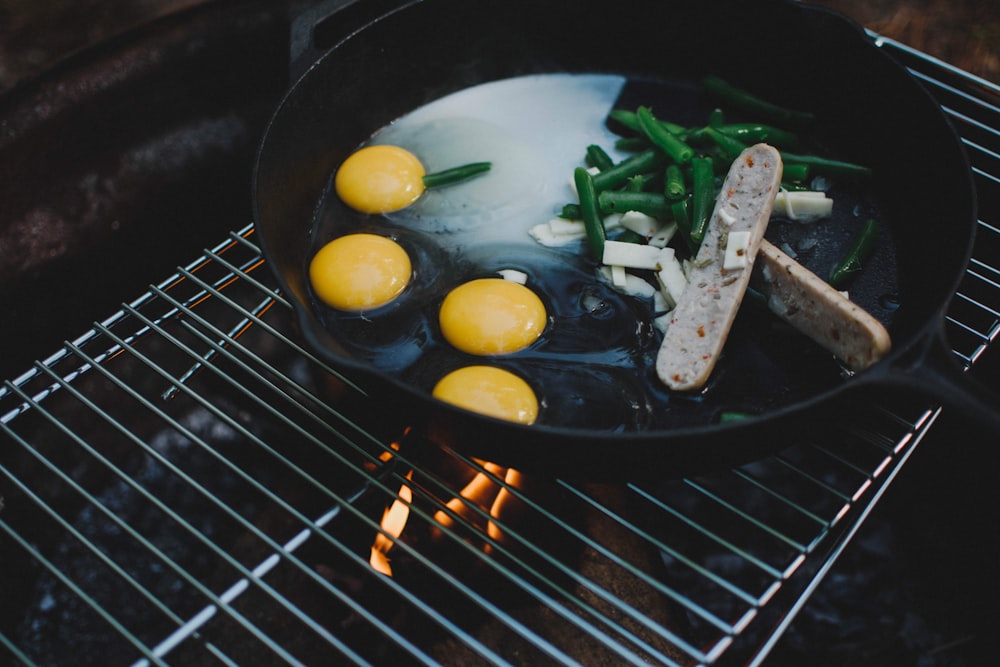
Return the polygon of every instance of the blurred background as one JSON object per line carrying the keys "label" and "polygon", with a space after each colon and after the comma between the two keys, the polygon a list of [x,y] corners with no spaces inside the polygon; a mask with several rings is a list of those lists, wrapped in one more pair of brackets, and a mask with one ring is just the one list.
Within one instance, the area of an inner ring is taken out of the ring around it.
{"label": "blurred background", "polygon": [[[69,53],[160,15],[210,0],[25,0],[1,0],[0,5],[0,91],[10,88],[20,79],[45,69]],[[1000,3],[990,0],[824,0],[810,3],[839,11],[880,34],[890,37],[993,82],[1000,82]]]}
{"label": "blurred background", "polygon": [[[995,651],[990,640],[1000,616],[1000,585],[997,574],[1000,503],[997,494],[998,471],[994,455],[981,439],[968,439],[968,428],[946,413],[905,467],[901,475],[769,659],[769,664],[957,666],[987,664],[976,660],[985,650]],[[210,0],[0,0],[0,95],[71,54],[162,15]],[[814,3],[843,13],[873,30],[994,83],[1000,83],[1000,3],[993,0],[827,0]],[[1000,386],[997,353],[994,349],[974,368],[974,374],[994,388]]]}
{"label": "blurred background", "polygon": [[[211,0],[7,0],[0,2],[0,91],[10,88],[19,79],[45,69],[69,53],[160,15]],[[839,11],[871,29],[994,82],[1000,81],[1000,3],[990,0],[819,0],[811,3]]]}

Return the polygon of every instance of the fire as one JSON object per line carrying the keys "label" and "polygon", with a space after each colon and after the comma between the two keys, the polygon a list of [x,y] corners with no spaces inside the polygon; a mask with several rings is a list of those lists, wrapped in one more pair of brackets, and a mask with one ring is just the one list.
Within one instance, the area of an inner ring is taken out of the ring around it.
{"label": "fire", "polygon": [[[509,519],[519,505],[515,496],[511,493],[510,488],[522,488],[522,477],[520,472],[512,468],[507,468],[504,477],[505,486],[500,488],[494,500],[490,510],[490,516],[494,519]],[[504,537],[502,531],[496,522],[490,521],[487,526],[487,533],[491,539],[500,542]]]}
{"label": "fire", "polygon": [[[496,497],[499,487],[486,472],[477,472],[473,479],[455,496],[444,505],[461,518],[470,521],[475,521],[475,513],[470,509],[473,505],[486,508],[488,502]],[[442,508],[436,512],[434,516],[435,521],[443,527],[448,528],[454,524],[454,518]],[[504,469],[496,464],[485,462],[481,464],[485,470],[500,478],[504,475]]]}
{"label": "fire", "polygon": [[[396,498],[393,502],[384,512],[380,524],[381,532],[377,533],[370,551],[370,564],[377,571],[392,577],[392,569],[389,561],[388,554],[396,539],[400,537],[409,517],[412,500],[412,491],[410,487],[404,484],[400,488]],[[412,481],[412,470],[407,473],[406,478]]]}
{"label": "fire", "polygon": [[[490,551],[494,542],[501,542],[505,537],[500,525],[514,515],[518,506],[517,499],[510,488],[521,488],[522,476],[517,470],[492,463],[477,461],[482,467],[459,492],[445,503],[445,507],[436,511],[433,518],[439,530],[447,530],[455,526],[456,521],[463,521],[489,536],[483,550]],[[409,485],[402,484],[397,496],[383,514],[378,533],[371,548],[370,564],[378,572],[392,576],[389,553],[396,540],[400,538],[409,518],[413,495]],[[484,519],[481,512],[474,511],[475,507],[488,512],[489,519]],[[408,480],[412,480],[412,469],[406,476]]]}
{"label": "fire", "polygon": [[[521,474],[513,468],[505,468],[494,463],[477,461],[485,470],[477,472],[471,481],[454,497],[446,503],[446,507],[460,519],[476,526],[482,530],[482,515],[472,510],[474,506],[487,511],[491,520],[486,521],[485,532],[492,541],[501,542],[505,537],[498,521],[508,518],[511,509],[516,506],[516,496],[510,491],[511,487],[520,488]],[[442,509],[435,513],[434,518],[441,528],[447,529],[453,526],[456,520],[453,515]],[[491,475],[503,480],[502,484],[495,481]],[[484,548],[488,551],[492,548],[489,541]]]}

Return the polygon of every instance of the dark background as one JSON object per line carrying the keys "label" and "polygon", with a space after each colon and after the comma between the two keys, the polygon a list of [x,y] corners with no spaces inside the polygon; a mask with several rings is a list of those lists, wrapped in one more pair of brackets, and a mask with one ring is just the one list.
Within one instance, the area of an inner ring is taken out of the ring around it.
{"label": "dark background", "polygon": [[[12,0],[0,0],[0,92],[14,85],[18,80],[43,70],[69,53],[158,16],[209,0]],[[1000,81],[1000,4],[994,0],[816,0],[810,3],[830,8],[845,14],[874,31],[902,42],[995,83]]]}
{"label": "dark background", "polygon": [[[972,435],[969,427],[946,413],[921,444],[883,500],[770,657],[768,665],[919,665],[926,667],[990,664],[981,656],[996,653],[991,640],[1000,617],[1000,575],[998,471],[992,438]],[[0,0],[0,94],[47,68],[73,52],[157,17],[207,0]],[[813,3],[843,12],[867,27],[995,83],[1000,81],[1000,3],[993,0],[827,0]],[[975,367],[973,374],[995,389],[999,384],[998,353],[993,349]]]}

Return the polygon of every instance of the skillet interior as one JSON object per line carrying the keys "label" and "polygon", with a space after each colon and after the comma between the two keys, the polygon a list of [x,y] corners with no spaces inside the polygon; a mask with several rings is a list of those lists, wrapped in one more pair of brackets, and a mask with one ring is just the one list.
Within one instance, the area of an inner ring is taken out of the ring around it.
{"label": "skillet interior", "polygon": [[[616,464],[634,473],[636,456],[676,472],[741,462],[772,451],[798,428],[854,382],[834,381],[795,403],[748,422],[633,434],[606,434],[579,429],[525,428],[468,414],[437,403],[349,359],[320,325],[305,283],[305,266],[313,250],[310,222],[332,171],[357,144],[379,127],[434,98],[486,81],[537,72],[609,72],[641,77],[693,80],[716,73],[779,103],[816,111],[824,142],[840,156],[873,166],[880,207],[891,230],[898,280],[899,307],[889,328],[896,346],[890,360],[903,357],[939,328],[941,315],[966,265],[975,220],[964,155],[952,131],[930,98],[864,36],[857,26],[825,11],[784,3],[684,3],[635,1],[612,17],[596,16],[569,2],[532,3],[522,2],[465,3],[453,0],[431,0],[409,6],[371,25],[330,51],[293,87],[272,120],[260,150],[255,183],[256,224],[270,264],[298,308],[304,337],[336,366],[374,393],[388,392],[405,409],[400,418],[430,425],[436,438],[459,444],[471,454],[519,467],[563,470],[569,453],[577,470],[613,475]],[[881,281],[872,294],[887,291]]]}

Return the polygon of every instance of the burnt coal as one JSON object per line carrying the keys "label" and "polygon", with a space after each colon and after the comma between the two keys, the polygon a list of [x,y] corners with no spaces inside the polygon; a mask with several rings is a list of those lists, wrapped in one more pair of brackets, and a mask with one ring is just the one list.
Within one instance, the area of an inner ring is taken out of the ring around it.
{"label": "burnt coal", "polygon": [[[205,511],[204,500],[187,482],[147,457],[130,470],[130,481],[117,480],[94,497],[98,504],[85,504],[72,522],[72,530],[84,534],[102,554],[113,554],[114,563],[137,583],[184,618],[198,610],[191,603],[197,599],[189,585],[171,575],[165,560],[199,577],[207,577],[215,569],[215,556],[191,539],[191,531],[166,517],[137,486],[184,518],[192,528],[212,542],[229,543],[232,539],[233,527],[221,521],[218,513]],[[36,582],[15,639],[34,660],[44,665],[127,664],[136,658],[136,650],[59,579],[44,570]],[[116,609],[119,617],[130,619],[131,629],[141,629],[141,639],[154,644],[172,629],[163,617],[135,587],[107,567],[101,555],[83,546],[70,532],[47,555],[51,564],[105,608]],[[193,442],[174,431],[161,431],[150,440],[151,448],[171,459],[182,457],[189,462],[189,472],[206,481],[206,490],[221,497],[233,497],[236,486],[234,478],[214,459],[202,453],[200,457]],[[184,420],[185,426],[218,442],[234,442],[238,435],[204,410],[193,411]]]}

